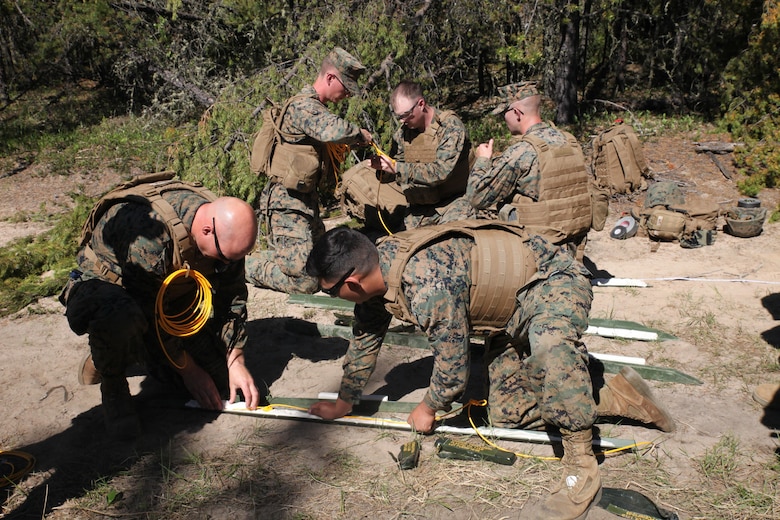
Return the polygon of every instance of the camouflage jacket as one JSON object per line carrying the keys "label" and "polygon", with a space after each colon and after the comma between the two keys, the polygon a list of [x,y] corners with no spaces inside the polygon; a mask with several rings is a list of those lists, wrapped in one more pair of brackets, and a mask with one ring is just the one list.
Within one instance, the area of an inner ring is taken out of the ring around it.
{"label": "camouflage jacket", "polygon": [[[463,159],[463,154],[470,152],[470,145],[465,127],[460,119],[453,113],[443,113],[432,107],[435,114],[433,119],[426,131],[435,133],[438,141],[435,160],[431,162],[405,162],[405,145],[412,142],[419,133],[419,130],[410,129],[403,125],[395,132],[390,154],[397,162],[396,166],[397,180],[400,184],[408,184],[422,186],[436,186],[447,180],[453,173]],[[439,118],[440,114],[447,114],[447,117]]]}
{"label": "camouflage jacket", "polygon": [[280,129],[284,132],[291,134],[302,134],[320,143],[349,144],[357,144],[361,139],[361,131],[360,127],[347,121],[331,112],[319,99],[316,90],[310,85],[303,88],[298,95],[299,99],[294,100],[290,105],[281,122]]}
{"label": "camouflage jacket", "polygon": [[[446,410],[465,391],[469,376],[470,362],[469,336],[470,332],[469,302],[471,282],[471,249],[475,242],[470,238],[446,238],[421,250],[410,259],[402,275],[402,289],[421,329],[427,336],[434,359],[433,370],[424,402],[434,410]],[[380,296],[355,306],[355,322],[352,339],[344,360],[344,370],[339,396],[343,400],[354,403],[360,396],[376,366],[378,354],[392,317],[385,307],[386,300]],[[532,235],[528,243],[537,261],[540,275],[545,278],[554,273],[567,273],[573,276],[585,275],[587,271],[581,263],[575,261],[564,247],[552,245],[540,236]],[[390,239],[379,244],[380,267],[384,276],[388,277],[393,259],[397,253],[397,244]],[[522,317],[512,316],[506,331],[512,338],[521,333]]]}
{"label": "camouflage jacket", "polygon": [[[494,205],[511,201],[514,195],[522,195],[535,200],[539,200],[539,167],[536,153],[531,144],[518,139],[499,156],[491,160],[480,156],[476,161],[469,177],[466,195],[475,209],[487,209]],[[549,143],[557,145],[566,143],[566,138],[561,132],[545,123],[538,123],[530,128],[527,133],[535,135]]]}
{"label": "camouflage jacket", "polygon": [[[109,266],[111,271],[121,277],[121,285],[137,301],[147,317],[148,323],[154,323],[154,308],[157,294],[165,278],[175,270],[172,260],[173,240],[162,218],[145,204],[119,203],[114,205],[104,214],[95,227],[89,245],[104,265]],[[213,286],[214,315],[209,326],[218,331],[226,347],[243,348],[247,340],[245,325],[247,314],[246,304],[248,292],[244,278],[244,261],[227,264],[204,257],[195,248],[193,257],[188,259],[190,266],[203,274]],[[186,228],[190,229],[197,209],[207,201],[202,197],[187,190],[176,190],[164,193],[163,197],[175,210]],[[182,283],[180,288],[171,286],[169,304],[174,308],[187,306],[194,298],[194,286],[190,283]],[[83,279],[100,278],[100,270],[81,249],[76,259]]]}

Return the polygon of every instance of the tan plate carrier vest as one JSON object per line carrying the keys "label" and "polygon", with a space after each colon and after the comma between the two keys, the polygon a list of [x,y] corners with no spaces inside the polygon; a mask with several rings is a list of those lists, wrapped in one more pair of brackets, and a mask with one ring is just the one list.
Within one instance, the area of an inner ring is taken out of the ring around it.
{"label": "tan plate carrier vest", "polygon": [[194,247],[190,234],[173,208],[162,196],[166,191],[181,190],[188,190],[210,201],[217,199],[215,194],[197,182],[186,182],[172,179],[175,174],[172,170],[136,176],[116,187],[103,196],[93,208],[82,229],[80,244],[84,249],[84,253],[95,265],[100,266],[100,275],[113,283],[120,284],[122,279],[102,261],[89,245],[95,226],[105,213],[115,204],[127,202],[149,205],[164,221],[170,235],[173,239],[173,267],[178,270],[184,265],[186,260],[192,260]]}
{"label": "tan plate carrier vest", "polygon": [[[401,185],[407,200],[410,204],[430,205],[465,193],[469,173],[476,157],[467,137],[463,149],[456,165],[446,181],[436,186]],[[417,135],[413,140],[404,144],[404,163],[434,163],[437,158],[437,152],[441,139],[439,132],[441,128],[441,123],[444,119],[456,115],[452,110],[446,110],[436,114],[426,131]]]}
{"label": "tan plate carrier vest", "polygon": [[567,140],[567,145],[553,146],[535,135],[524,135],[522,140],[529,143],[536,151],[539,163],[539,201],[534,201],[528,197],[516,193],[510,205],[515,211],[518,223],[531,226],[547,226],[561,230],[569,239],[587,233],[591,226],[592,215],[589,185],[590,180],[587,172],[581,147],[574,136],[566,132],[562,132]]}
{"label": "tan plate carrier vest", "polygon": [[305,99],[309,97],[299,95],[288,99],[283,106],[276,119],[272,119],[276,136],[276,143],[271,153],[268,178],[272,182],[282,184],[285,188],[305,193],[309,193],[315,190],[320,180],[320,173],[328,167],[325,158],[325,147],[317,141],[303,134],[289,134],[281,130],[281,123],[291,103],[297,99]]}
{"label": "tan plate carrier vest", "polygon": [[409,259],[426,246],[445,236],[465,236],[473,238],[475,242],[471,252],[470,324],[474,330],[493,331],[503,329],[517,307],[516,293],[538,278],[536,261],[532,251],[525,243],[529,237],[523,226],[495,221],[483,220],[469,220],[455,223],[427,226],[397,233],[382,240],[398,242],[398,251],[391,263],[386,281],[388,289],[384,297],[389,301],[385,307],[395,318],[412,323],[417,323],[410,310],[406,298],[401,289],[402,276]]}

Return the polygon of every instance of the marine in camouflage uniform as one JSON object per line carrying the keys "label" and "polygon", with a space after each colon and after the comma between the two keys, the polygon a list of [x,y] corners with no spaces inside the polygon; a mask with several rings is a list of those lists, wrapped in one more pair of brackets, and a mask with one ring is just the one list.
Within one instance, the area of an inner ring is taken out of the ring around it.
{"label": "marine in camouflage uniform", "polygon": [[[471,218],[475,213],[463,196],[470,166],[471,146],[465,125],[453,111],[442,111],[426,103],[420,85],[411,81],[401,81],[391,94],[391,104],[402,124],[395,132],[390,153],[393,161],[377,157],[372,160],[372,167],[393,174],[399,190],[405,193],[409,206],[404,217],[404,228],[409,229]],[[424,149],[429,142],[435,145],[435,150]]]}
{"label": "marine in camouflage uniform", "polygon": [[[517,139],[499,156],[494,159],[478,156],[472,169],[467,189],[468,197],[474,207],[481,210],[486,210],[511,200],[516,193],[535,200],[539,199],[539,171],[536,151],[531,144]],[[567,141],[560,131],[543,122],[539,122],[529,128],[528,133],[535,135],[552,145],[563,145]]]}
{"label": "marine in camouflage uniform", "polygon": [[[489,356],[491,418],[494,424],[525,427],[532,424],[538,426],[541,419],[554,426],[582,429],[592,425],[596,415],[590,376],[587,369],[587,352],[580,338],[586,327],[592,296],[585,268],[562,247],[552,245],[540,236],[531,235],[527,242],[536,260],[540,279],[517,295],[517,307],[499,340],[493,341]],[[469,302],[471,283],[471,252],[474,242],[471,238],[446,237],[417,252],[402,271],[401,288],[408,302],[410,310],[423,332],[428,336],[434,359],[434,366],[428,390],[423,401],[432,411],[445,410],[466,390],[470,366],[469,338],[470,330]],[[381,295],[356,305],[354,332],[344,363],[344,371],[339,398],[348,403],[357,402],[374,369],[383,339],[391,320],[391,315],[385,308],[386,301]],[[390,277],[390,266],[397,253],[398,244],[391,236],[377,246],[379,264],[383,279]],[[327,278],[329,274],[317,265],[326,255],[315,248],[309,261],[311,272]],[[351,264],[346,259],[339,263],[342,271]],[[346,289],[342,289],[341,296],[352,301]]]}
{"label": "marine in camouflage uniform", "polygon": [[[523,511],[523,518],[544,519],[581,519],[600,496],[601,482],[597,461],[592,449],[592,427],[598,415],[620,415],[658,424],[663,429],[672,429],[673,421],[654,400],[647,386],[634,371],[619,374],[599,390],[597,404],[588,367],[588,353],[580,338],[587,325],[592,293],[586,270],[565,245],[555,246],[540,236],[525,233],[522,244],[535,263],[536,272],[519,285],[513,312],[500,334],[488,343],[485,360],[488,376],[489,415],[494,425],[509,427],[537,427],[548,425],[559,428],[564,448],[564,476],[555,491],[537,507]],[[472,248],[480,252],[480,235],[460,229],[426,238],[423,247],[407,242],[409,234],[430,234],[435,225],[384,238],[377,246],[356,230],[337,228],[327,232],[314,248],[307,263],[307,271],[329,285],[321,290],[356,303],[353,336],[343,362],[343,374],[337,401],[316,402],[308,411],[325,419],[334,419],[349,413],[375,369],[379,352],[391,321],[390,309],[397,315],[399,305],[407,309],[402,314],[426,332],[433,357],[433,370],[426,394],[407,420],[417,432],[430,433],[434,428],[436,411],[445,410],[466,391],[470,364],[469,343],[473,282],[483,276],[472,264]],[[507,238],[494,236],[492,241],[518,240],[518,234],[503,228]],[[411,255],[405,264],[393,261]]]}
{"label": "marine in camouflage uniform", "polygon": [[[476,152],[477,157],[469,176],[466,197],[481,216],[487,215],[491,218],[498,218],[510,209],[514,198],[523,200],[526,205],[541,200],[541,175],[539,158],[534,146],[522,138],[526,136],[535,137],[555,148],[570,145],[566,135],[559,130],[542,121],[539,112],[540,94],[533,82],[503,86],[500,90],[504,102],[494,110],[493,114],[503,113],[506,124],[514,138],[512,144],[499,156],[492,158],[492,142],[480,144]],[[576,200],[582,205],[581,211],[587,214],[590,223],[590,197],[588,193],[588,178],[583,159],[576,187],[584,194]],[[569,236],[573,252],[580,246],[577,258],[582,259],[585,235]],[[550,219],[546,224],[557,228],[561,224]],[[571,194],[571,188],[568,184],[563,192]],[[519,224],[531,224],[520,217]]]}
{"label": "marine in camouflage uniform", "polygon": [[[219,395],[208,395],[212,385],[225,398],[239,386],[250,406],[256,406],[257,390],[243,364],[243,350],[247,342],[247,288],[244,278],[244,255],[253,247],[256,234],[256,221],[252,208],[242,200],[230,198],[206,198],[187,189],[173,189],[162,194],[189,233],[194,246],[183,259],[188,266],[204,275],[213,288],[213,314],[200,331],[189,337],[176,337],[156,328],[155,303],[164,279],[182,266],[174,265],[174,240],[163,217],[144,203],[120,202],[113,204],[96,223],[89,242],[77,254],[78,271],[74,271],[62,297],[70,327],[77,335],[88,334],[91,356],[86,358],[82,370],[92,371],[86,384],[100,382],[108,431],[119,437],[131,437],[140,432],[125,377],[126,369],[135,362],[145,365],[151,375],[190,393],[205,407],[222,409]],[[178,278],[171,283],[166,294],[166,315],[186,311],[193,301],[196,288],[192,280]],[[202,230],[192,228],[196,215],[210,204],[211,216],[200,217],[207,227],[206,237],[196,237]],[[217,250],[216,222],[224,226],[222,248]],[[221,210],[238,208],[242,217],[233,219]],[[231,223],[244,228],[235,235],[229,228]],[[222,250],[236,259],[227,263]],[[199,239],[210,246],[199,249]],[[233,382],[230,374],[238,377]]]}
{"label": "marine in camouflage uniform", "polygon": [[[246,259],[246,281],[258,287],[289,293],[315,293],[318,288],[317,281],[305,274],[305,262],[314,242],[324,233],[324,225],[321,219],[319,196],[316,187],[308,193],[288,188],[269,179],[260,197],[259,208],[261,228],[265,230],[269,249],[255,252]],[[302,136],[298,141],[313,145],[321,158],[324,169],[319,174],[319,179],[333,171],[326,147],[330,144],[366,144],[372,142],[370,133],[330,112],[323,102],[336,102],[349,96],[360,94],[356,80],[366,70],[358,60],[342,49],[336,48],[328,55],[314,84],[304,87],[290,104],[280,123],[280,130],[286,134]]]}

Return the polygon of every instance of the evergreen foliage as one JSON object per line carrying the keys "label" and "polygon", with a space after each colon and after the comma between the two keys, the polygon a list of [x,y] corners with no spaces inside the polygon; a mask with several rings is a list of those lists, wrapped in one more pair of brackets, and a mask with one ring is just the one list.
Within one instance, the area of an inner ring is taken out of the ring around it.
{"label": "evergreen foliage", "polygon": [[736,140],[744,142],[746,146],[737,149],[735,156],[738,168],[744,176],[739,185],[742,192],[750,196],[757,196],[763,187],[777,187],[780,182],[780,88],[780,61],[777,51],[780,46],[780,5],[774,0],[765,0],[763,14],[760,25],[756,26],[751,36],[748,49],[737,58],[731,61],[724,75],[723,124]]}

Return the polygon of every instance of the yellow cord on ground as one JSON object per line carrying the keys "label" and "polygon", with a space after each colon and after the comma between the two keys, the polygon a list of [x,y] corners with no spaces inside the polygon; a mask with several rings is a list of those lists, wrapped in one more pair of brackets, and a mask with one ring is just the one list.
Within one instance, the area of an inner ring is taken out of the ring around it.
{"label": "yellow cord on ground", "polygon": [[[170,274],[163,282],[158,292],[155,305],[156,329],[157,337],[163,352],[171,365],[180,370],[186,366],[186,360],[180,365],[173,361],[166,349],[160,333],[161,328],[168,334],[178,337],[189,337],[200,331],[211,316],[212,310],[212,286],[205,276],[199,272],[188,268],[189,269],[180,269]],[[189,307],[180,313],[170,316],[165,313],[164,304],[164,298],[170,284],[177,278],[191,276],[197,287],[195,296]]]}
{"label": "yellow cord on ground", "polygon": [[[541,460],[560,460],[560,457],[544,457],[515,452],[508,450],[497,445],[485,437],[479,430],[472,419],[471,410],[471,406],[487,406],[487,400],[471,400],[458,410],[452,411],[442,417],[460,412],[463,408],[467,409],[469,422],[476,433],[485,443],[492,447],[505,452],[512,453],[519,457],[530,458]],[[619,452],[636,448],[643,445],[652,444],[646,440],[641,442],[636,442],[626,446],[603,451],[597,453],[605,456],[614,454]]]}
{"label": "yellow cord on ground", "polygon": [[[16,482],[33,469],[35,463],[35,459],[32,455],[25,452],[13,450],[4,451],[0,450],[0,488]],[[24,464],[22,467],[17,467],[13,460],[15,458],[21,459]],[[6,465],[10,470],[5,472]]]}
{"label": "yellow cord on ground", "polygon": [[[487,400],[471,400],[467,403],[458,409],[437,416],[435,420],[439,421],[448,416],[456,415],[466,408],[468,415],[469,422],[477,435],[488,445],[501,451],[508,453],[512,453],[517,456],[523,458],[530,458],[540,460],[560,460],[560,457],[537,456],[516,452],[500,447],[488,439],[481,433],[471,417],[471,406],[487,406]],[[653,444],[647,441],[633,443],[629,445],[596,453],[596,455],[608,456],[619,452],[636,448],[645,445]],[[290,409],[299,411],[308,412],[308,408],[291,405],[281,404],[271,404],[260,408],[261,411],[269,412],[276,408]],[[345,418],[370,421],[374,419],[368,417],[360,416],[346,415]],[[385,419],[386,421],[391,422],[404,423],[404,421],[396,421]]]}

